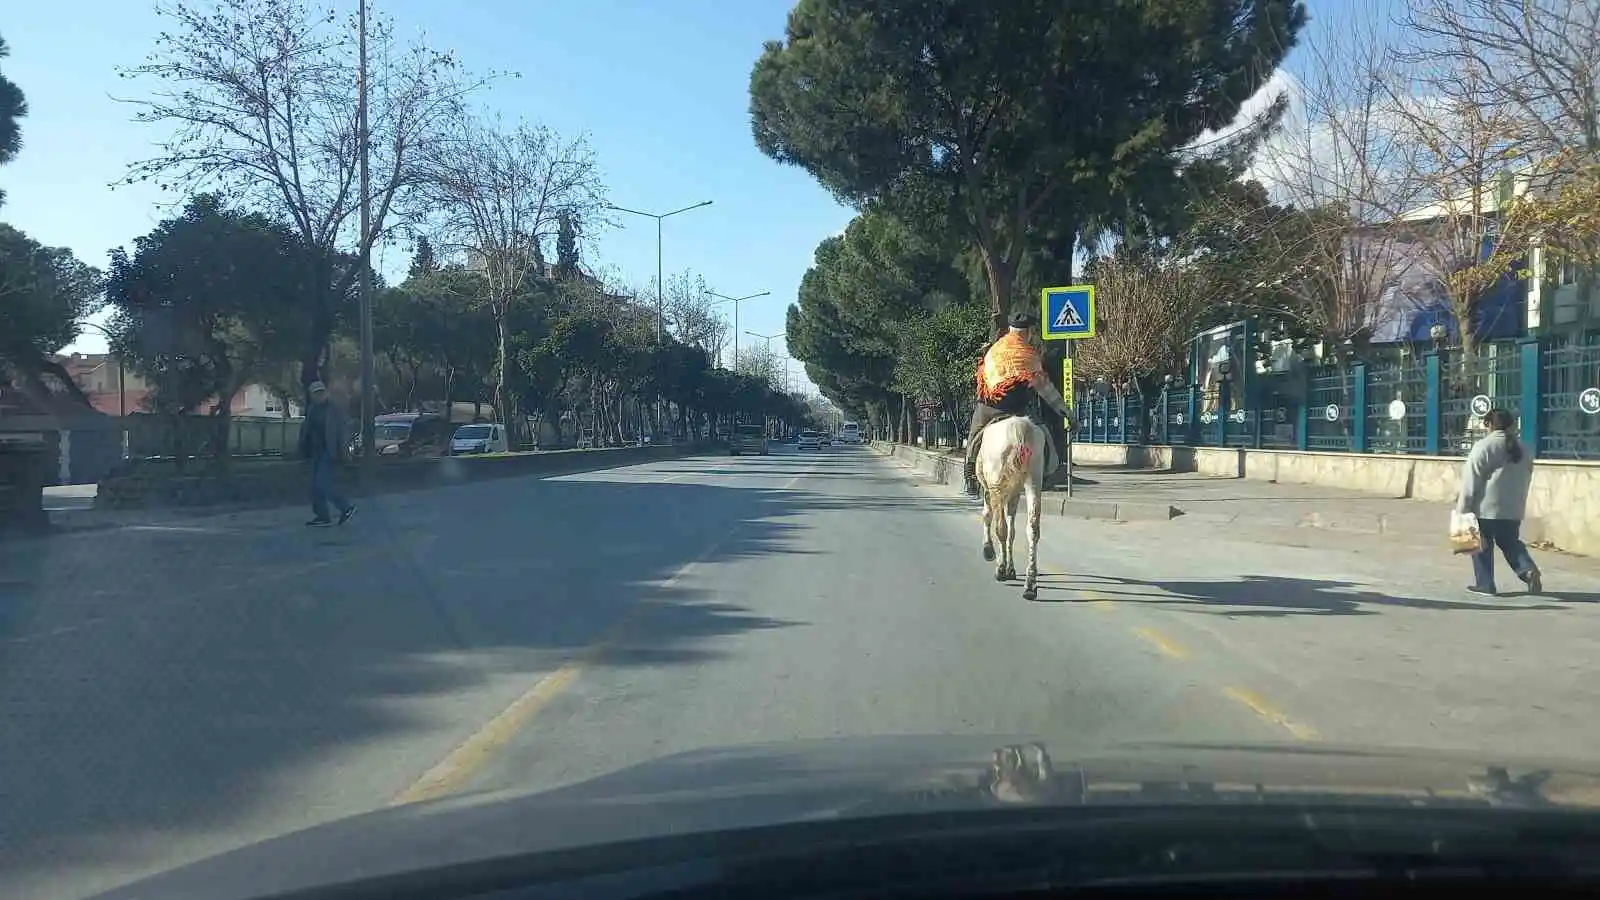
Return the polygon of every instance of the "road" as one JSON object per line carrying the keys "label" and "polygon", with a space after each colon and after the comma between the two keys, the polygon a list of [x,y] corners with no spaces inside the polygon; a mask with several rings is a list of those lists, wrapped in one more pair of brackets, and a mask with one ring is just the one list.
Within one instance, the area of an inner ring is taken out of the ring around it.
{"label": "road", "polygon": [[533,789],[571,782],[676,751],[755,741],[867,734],[1028,733],[1091,740],[1353,742],[1531,752],[1578,752],[1599,742],[1600,681],[1594,678],[1600,611],[1593,594],[1487,600],[1464,595],[1462,562],[1386,552],[1379,540],[1359,549],[1271,546],[1176,522],[1127,525],[1045,520],[1040,603],[1026,603],[979,559],[976,508],[919,485],[869,449],[840,447],[800,456],[787,446],[771,457],[698,457],[555,478],[483,482],[373,498],[347,528],[303,529],[301,509],[160,521],[0,547],[0,896],[79,897],[190,860],[352,813],[470,790]]}

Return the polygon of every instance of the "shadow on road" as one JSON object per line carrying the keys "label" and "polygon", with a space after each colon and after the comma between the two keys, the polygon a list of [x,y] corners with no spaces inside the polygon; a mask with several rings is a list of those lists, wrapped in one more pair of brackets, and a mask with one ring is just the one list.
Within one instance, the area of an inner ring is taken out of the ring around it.
{"label": "shadow on road", "polygon": [[1379,615],[1385,607],[1443,611],[1516,612],[1568,609],[1558,604],[1497,601],[1452,601],[1384,594],[1359,588],[1351,582],[1247,574],[1230,581],[1147,580],[1093,575],[1040,575],[1040,588],[1045,591],[1091,591],[1098,596],[1144,605],[1177,607],[1181,610],[1234,617],[1335,616]]}
{"label": "shadow on road", "polygon": [[433,734],[459,720],[478,725],[507,702],[482,693],[495,679],[520,691],[628,618],[629,640],[596,664],[608,666],[684,665],[716,657],[730,637],[756,630],[804,626],[710,599],[675,576],[686,564],[806,552],[798,521],[822,497],[803,491],[591,478],[485,482],[374,498],[345,529],[304,529],[300,511],[255,512],[211,530],[121,530],[60,536],[21,553],[0,548],[0,807],[0,881],[94,864],[117,866],[121,855],[151,839],[235,828],[253,815],[303,825],[346,812],[353,796],[391,797],[435,758],[393,784],[394,772],[348,771],[348,795],[330,799],[292,777],[298,768],[407,732]]}

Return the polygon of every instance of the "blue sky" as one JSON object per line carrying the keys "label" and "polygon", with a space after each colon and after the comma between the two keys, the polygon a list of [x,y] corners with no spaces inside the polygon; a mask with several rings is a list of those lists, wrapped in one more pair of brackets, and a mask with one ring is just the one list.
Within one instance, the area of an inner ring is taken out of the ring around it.
{"label": "blue sky", "polygon": [[[740,0],[724,4],[681,0],[480,0],[451,5],[421,0],[373,0],[404,31],[423,31],[434,46],[452,49],[474,70],[516,71],[523,77],[499,81],[480,101],[505,117],[543,123],[565,134],[587,133],[597,152],[613,203],[662,212],[710,198],[715,205],[668,220],[663,241],[667,272],[694,269],[722,294],[745,295],[768,289],[772,296],[742,304],[740,330],[769,334],[783,331],[785,314],[818,241],[844,227],[851,215],[802,171],[775,164],[756,150],[748,124],[747,76],[764,40],[780,37],[791,0]],[[75,0],[69,15],[53,3],[11,3],[0,31],[13,49],[4,71],[27,92],[23,153],[0,173],[8,198],[0,217],[41,241],[71,248],[84,260],[103,266],[106,252],[149,230],[165,215],[164,197],[151,188],[109,188],[129,162],[147,155],[153,129],[130,121],[131,108],[111,98],[134,95],[137,86],[116,76],[115,68],[140,62],[161,22],[143,0]],[[591,262],[616,268],[629,282],[643,286],[655,273],[654,222],[624,216],[624,227],[599,234]],[[1315,32],[1352,13],[1390,5],[1382,0],[1327,0],[1312,6]],[[403,253],[393,249],[378,263],[388,273],[403,267]],[[89,333],[74,348],[100,350],[104,341]]]}
{"label": "blue sky", "polygon": [[[631,0],[573,2],[493,0],[448,5],[420,0],[373,0],[405,30],[423,30],[433,45],[454,50],[473,70],[517,71],[522,78],[501,80],[480,100],[507,118],[541,122],[565,134],[588,133],[614,203],[636,209],[667,211],[710,198],[714,205],[666,220],[663,263],[669,273],[689,268],[704,275],[715,291],[736,296],[771,290],[772,296],[741,304],[741,329],[766,334],[783,331],[785,311],[820,239],[842,229],[851,216],[801,170],[779,166],[758,152],[751,137],[747,108],[748,74],[764,40],[781,37],[790,0],[745,0],[724,4]],[[147,154],[153,130],[130,121],[131,108],[110,98],[133,92],[113,69],[141,61],[161,22],[141,0],[75,0],[69,15],[56,4],[10,4],[0,28],[13,53],[3,69],[27,94],[31,112],[23,123],[24,151],[0,173],[8,198],[0,217],[44,243],[70,247],[84,260],[103,266],[106,252],[151,229],[165,214],[164,197],[150,188],[108,188],[129,162]],[[591,262],[616,267],[629,282],[643,286],[656,274],[655,226],[652,220],[621,217],[623,227],[599,234]],[[404,267],[400,251],[389,251],[382,268]],[[98,351],[104,342],[87,334],[76,347]]]}

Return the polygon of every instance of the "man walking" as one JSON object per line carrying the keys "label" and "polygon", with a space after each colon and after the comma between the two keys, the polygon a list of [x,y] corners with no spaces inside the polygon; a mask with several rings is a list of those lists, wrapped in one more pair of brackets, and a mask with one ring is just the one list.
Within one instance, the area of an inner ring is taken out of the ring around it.
{"label": "man walking", "polygon": [[312,526],[329,526],[334,524],[329,516],[329,500],[340,509],[338,524],[344,524],[356,511],[356,507],[338,492],[334,484],[337,466],[343,452],[344,427],[338,411],[329,401],[326,385],[319,380],[309,384],[310,406],[300,435],[299,448],[301,455],[311,462],[311,500],[314,517],[305,524]]}

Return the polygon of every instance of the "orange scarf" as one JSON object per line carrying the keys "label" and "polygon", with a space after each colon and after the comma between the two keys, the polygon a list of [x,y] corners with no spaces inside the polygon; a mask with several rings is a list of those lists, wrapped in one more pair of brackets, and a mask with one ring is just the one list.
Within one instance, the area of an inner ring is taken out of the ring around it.
{"label": "orange scarf", "polygon": [[987,403],[995,402],[1019,385],[1029,383],[1040,365],[1037,352],[1023,334],[1009,331],[989,348],[977,371],[977,392],[980,399]]}

